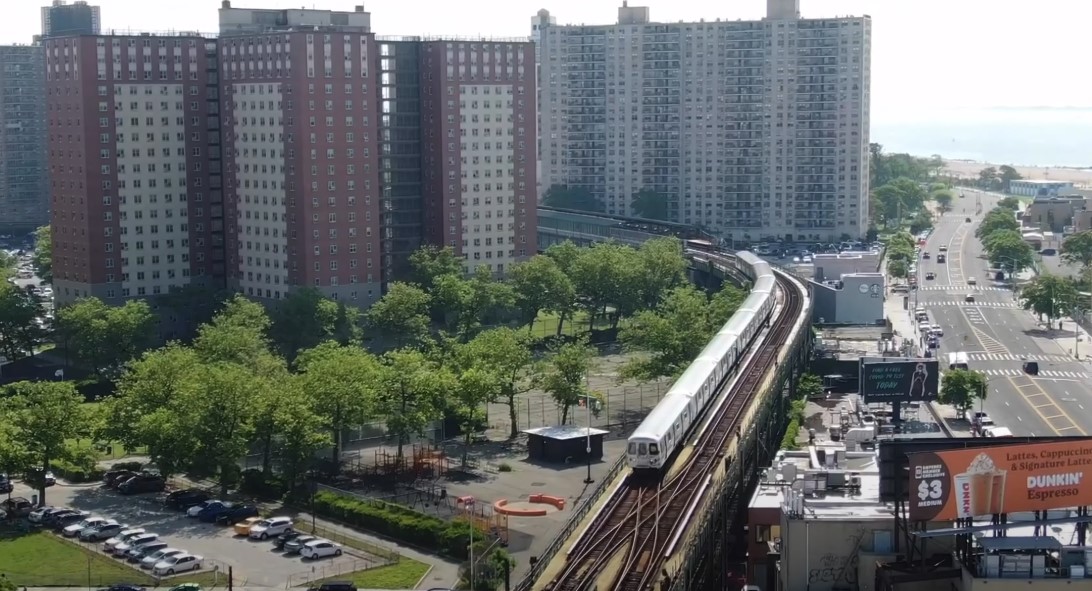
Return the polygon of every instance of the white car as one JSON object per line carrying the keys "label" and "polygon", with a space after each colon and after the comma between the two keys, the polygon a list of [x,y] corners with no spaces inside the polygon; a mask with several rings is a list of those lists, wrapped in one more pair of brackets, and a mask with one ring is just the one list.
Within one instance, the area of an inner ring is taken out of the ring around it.
{"label": "white car", "polygon": [[267,519],[261,520],[250,528],[248,536],[253,539],[263,540],[280,535],[292,527],[293,523],[292,519],[288,517],[274,517]]}
{"label": "white car", "polygon": [[186,513],[188,517],[197,517],[200,512],[205,508],[214,503],[219,503],[223,501],[209,499],[199,504],[189,508]]}
{"label": "white car", "polygon": [[107,540],[103,545],[104,552],[108,553],[112,553],[117,546],[128,541],[133,538],[147,532],[142,528],[137,528],[133,529],[124,530],[114,537]]}
{"label": "white car", "polygon": [[940,336],[944,336],[944,331],[942,327],[938,324],[933,324],[930,331],[932,335]]}
{"label": "white car", "polygon": [[169,558],[181,554],[185,554],[184,550],[173,548],[165,548],[154,552],[140,561],[140,567],[143,569],[152,569],[156,564]]}
{"label": "white car", "polygon": [[43,519],[49,516],[50,514],[66,510],[65,508],[52,506],[46,506],[48,507],[37,508],[28,515],[28,520],[32,523],[41,523]]}
{"label": "white car", "polygon": [[158,534],[152,533],[143,533],[115,546],[114,553],[118,555],[124,555],[130,550],[135,547],[158,540]]}
{"label": "white car", "polygon": [[76,537],[79,533],[85,529],[99,526],[107,522],[108,520],[102,517],[90,517],[78,523],[67,526],[62,530],[62,534],[67,537]]}
{"label": "white car", "polygon": [[199,570],[202,566],[202,557],[183,552],[166,558],[155,564],[153,568],[153,573],[157,575],[171,575],[176,573]]}
{"label": "white car", "polygon": [[316,559],[329,556],[340,556],[342,553],[341,546],[328,540],[314,540],[306,544],[301,548],[300,553],[301,557],[305,559]]}

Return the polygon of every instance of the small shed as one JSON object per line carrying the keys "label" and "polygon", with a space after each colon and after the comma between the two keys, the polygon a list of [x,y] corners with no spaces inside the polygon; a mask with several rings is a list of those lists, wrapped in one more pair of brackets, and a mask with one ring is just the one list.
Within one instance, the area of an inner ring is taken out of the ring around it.
{"label": "small shed", "polygon": [[572,425],[560,425],[523,430],[529,436],[528,449],[530,459],[547,463],[563,464],[569,463],[579,464],[588,461],[588,445],[590,437],[591,460],[600,460],[603,455],[603,438],[609,431]]}

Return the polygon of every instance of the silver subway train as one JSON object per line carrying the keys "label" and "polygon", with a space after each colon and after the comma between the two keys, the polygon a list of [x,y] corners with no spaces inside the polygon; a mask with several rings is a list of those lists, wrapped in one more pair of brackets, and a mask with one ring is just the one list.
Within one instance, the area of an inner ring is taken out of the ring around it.
{"label": "silver subway train", "polygon": [[681,446],[694,423],[715,396],[721,383],[738,369],[739,361],[769,319],[775,306],[776,278],[769,264],[750,252],[742,251],[734,255],[708,256],[703,253],[699,257],[722,269],[728,265],[749,279],[753,284],[750,294],[739,308],[677,380],[659,403],[647,416],[628,439],[627,458],[630,468],[641,471],[660,471],[669,463],[669,459]]}

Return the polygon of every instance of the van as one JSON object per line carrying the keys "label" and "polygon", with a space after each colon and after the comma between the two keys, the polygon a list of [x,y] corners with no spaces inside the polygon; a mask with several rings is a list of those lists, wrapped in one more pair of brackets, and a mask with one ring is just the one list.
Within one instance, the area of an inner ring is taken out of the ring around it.
{"label": "van", "polygon": [[983,430],[983,436],[994,438],[1013,437],[1014,436],[1010,429],[1005,427],[991,427]]}

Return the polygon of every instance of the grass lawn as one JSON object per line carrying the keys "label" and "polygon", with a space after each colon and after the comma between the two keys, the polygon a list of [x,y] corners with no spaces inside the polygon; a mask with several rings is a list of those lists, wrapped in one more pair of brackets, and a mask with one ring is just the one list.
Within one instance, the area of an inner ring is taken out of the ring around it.
{"label": "grass lawn", "polygon": [[[0,533],[0,572],[18,586],[103,587],[118,583],[132,583],[144,585],[154,585],[154,579],[148,574],[119,561],[87,550],[74,543],[68,542],[51,533],[18,534]],[[207,588],[213,587],[214,573],[208,571],[169,578],[164,584],[168,587],[187,582],[197,583]],[[217,586],[226,586],[226,576],[221,574],[217,581]]]}
{"label": "grass lawn", "polygon": [[351,580],[359,589],[409,589],[416,588],[420,580],[429,570],[429,565],[406,557],[402,557],[398,563],[332,577],[331,580]]}
{"label": "grass lawn", "polygon": [[[534,323],[530,333],[536,337],[546,337],[556,335],[559,318],[557,314],[546,312],[540,312]],[[564,322],[562,334],[571,336],[578,332],[583,333],[588,330],[588,316],[586,312],[581,310],[576,312],[573,318]],[[596,320],[595,328],[601,330],[610,328],[610,322],[606,317],[601,317]]]}

